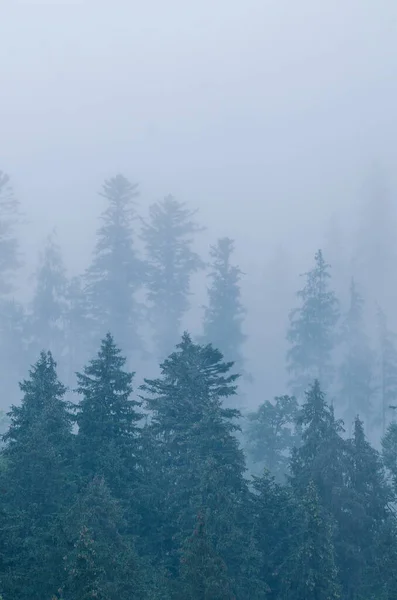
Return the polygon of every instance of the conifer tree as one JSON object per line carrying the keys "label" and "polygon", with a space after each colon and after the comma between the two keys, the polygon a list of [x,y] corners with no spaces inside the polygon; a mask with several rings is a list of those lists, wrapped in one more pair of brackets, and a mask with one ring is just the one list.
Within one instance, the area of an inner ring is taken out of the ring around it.
{"label": "conifer tree", "polygon": [[[150,427],[157,442],[157,454],[163,458],[158,460],[161,475],[162,519],[156,521],[158,560],[167,560],[167,566],[175,573],[177,569],[176,558],[178,549],[193,529],[197,513],[202,511],[205,516],[208,533],[214,545],[215,551],[223,558],[239,589],[240,598],[260,598],[260,583],[257,576],[253,574],[256,562],[255,552],[250,546],[251,541],[246,529],[242,526],[246,519],[244,508],[247,497],[247,487],[244,478],[245,467],[243,454],[234,435],[239,426],[234,422],[240,413],[234,409],[222,408],[223,400],[236,393],[236,381],[239,376],[229,373],[233,363],[225,363],[221,353],[210,345],[202,346],[194,343],[186,332],[176,350],[161,364],[161,378],[146,381],[142,387],[147,405],[152,414]],[[250,578],[246,575],[248,562],[251,568]]]}
{"label": "conifer tree", "polygon": [[69,514],[66,522],[66,533],[70,548],[65,557],[64,565],[65,573],[61,588],[65,600],[88,600],[93,597],[103,600],[119,600],[125,598],[129,600],[143,600],[147,598],[146,577],[143,565],[136,554],[131,541],[121,534],[125,527],[122,510],[110,493],[103,478],[97,477],[90,483]]}
{"label": "conifer tree", "polygon": [[313,269],[305,274],[306,280],[305,286],[296,294],[301,301],[301,306],[290,313],[290,325],[287,338],[291,345],[287,355],[288,369],[292,377],[290,383],[294,393],[299,397],[314,379],[318,379],[324,389],[328,388],[333,378],[332,355],[335,344],[336,335],[335,328],[339,318],[339,305],[336,297],[329,285],[330,275],[330,266],[325,262],[321,249],[315,254],[315,265]]}
{"label": "conifer tree", "polygon": [[303,498],[300,525],[295,534],[295,545],[288,559],[288,567],[285,574],[284,585],[284,594],[280,597],[291,600],[337,600],[341,598],[333,544],[332,526],[330,518],[324,510],[320,503],[316,485],[310,481]]}
{"label": "conifer tree", "polygon": [[397,501],[397,423],[390,423],[385,434],[382,439],[382,454],[384,463],[391,476],[393,484],[395,496]]}
{"label": "conifer tree", "polygon": [[211,247],[210,253],[212,260],[210,274],[211,284],[208,288],[208,304],[205,308],[203,327],[203,343],[212,343],[216,348],[221,348],[226,360],[234,360],[235,368],[240,374],[244,373],[242,346],[246,338],[242,329],[245,310],[241,302],[240,282],[242,271],[231,262],[234,249],[234,242],[229,238],[220,238],[216,245]]}
{"label": "conifer tree", "polygon": [[390,412],[397,404],[397,338],[395,334],[389,330],[386,316],[382,309],[378,308],[378,315],[379,341],[380,357],[380,418],[382,429],[382,434],[385,434],[388,422],[388,416]]}
{"label": "conifer tree", "polygon": [[181,321],[183,316],[189,308],[189,299],[190,283],[192,275],[205,266],[202,261],[192,247],[195,234],[203,230],[194,220],[196,212],[189,209],[186,204],[178,201],[171,196],[167,196],[160,202],[153,204],[150,208],[149,219],[143,222],[142,237],[146,250],[148,272],[146,281],[149,306],[149,319],[155,333],[156,354],[163,360],[173,348],[179,338]]}
{"label": "conifer tree", "polygon": [[181,583],[178,598],[185,600],[195,600],[199,599],[206,600],[235,600],[236,598],[232,591],[232,587],[227,572],[227,568],[224,562],[221,558],[215,551],[209,539],[206,529],[203,515],[199,514],[197,520],[197,524],[192,536],[189,537],[184,544],[181,559]]}
{"label": "conifer tree", "polygon": [[60,249],[53,234],[47,238],[36,275],[36,282],[34,294],[31,306],[31,312],[28,322],[28,330],[30,354],[35,355],[43,349],[49,350],[58,356],[62,356],[65,350],[64,325],[64,316],[66,305],[66,293],[67,279]]}
{"label": "conifer tree", "polygon": [[[348,495],[340,515],[338,538],[338,545],[340,557],[340,570],[341,580],[346,597],[355,599],[371,597],[369,592],[374,589],[379,592],[379,584],[383,577],[381,569],[380,553],[384,551],[379,544],[379,540],[386,522],[394,520],[389,505],[392,500],[391,490],[387,484],[383,467],[379,454],[366,439],[362,422],[357,416],[354,425],[353,437],[348,442],[348,454],[346,486]],[[393,544],[397,545],[397,538]]]}
{"label": "conifer tree", "polygon": [[248,415],[249,423],[247,430],[248,453],[254,463],[266,468],[275,476],[278,481],[283,480],[288,468],[292,448],[299,444],[299,433],[295,427],[295,423],[298,411],[298,401],[293,397],[285,395],[275,398],[273,403],[266,401],[259,406],[258,410]]}
{"label": "conifer tree", "polygon": [[20,406],[13,406],[9,414],[10,426],[4,438],[6,444],[3,453],[7,469],[1,474],[6,512],[6,532],[11,546],[7,558],[8,566],[3,577],[4,591],[8,597],[31,600],[49,597],[56,591],[56,581],[62,568],[62,547],[58,525],[58,517],[69,503],[73,489],[72,462],[72,418],[64,399],[65,389],[57,378],[56,364],[51,354],[42,352],[38,361],[30,371],[30,378],[21,383],[20,388],[24,395]]}
{"label": "conifer tree", "polygon": [[82,397],[76,409],[76,422],[78,426],[77,445],[79,456],[79,465],[81,474],[84,480],[97,476],[103,476],[113,495],[117,498],[126,499],[133,491],[131,487],[137,475],[137,456],[139,449],[139,431],[138,424],[143,416],[136,410],[140,403],[131,399],[134,373],[125,371],[124,368],[126,361],[115,344],[112,336],[108,333],[102,342],[97,357],[90,362],[83,372],[77,374],[78,383],[77,392]]}
{"label": "conifer tree", "polygon": [[357,289],[354,279],[352,279],[350,289],[350,299],[349,308],[345,316],[342,328],[342,340],[344,347],[344,356],[340,371],[340,378],[341,386],[340,397],[342,401],[346,420],[350,429],[356,414],[362,414],[368,421],[372,411],[372,399],[374,392],[373,366],[374,362],[374,355],[370,348],[368,338],[364,330],[363,300]]}
{"label": "conifer tree", "polygon": [[133,242],[133,222],[135,218],[135,199],[138,195],[137,186],[132,184],[121,174],[105,181],[101,195],[106,201],[108,206],[102,215],[103,225],[98,229],[96,246],[92,263],[86,273],[86,289],[89,305],[89,314],[93,321],[93,336],[96,344],[104,337],[107,331],[112,331],[122,349],[129,357],[131,353],[142,353],[143,343],[139,333],[139,326],[141,319],[140,308],[136,295],[143,283],[144,273],[143,264],[138,257]]}
{"label": "conifer tree", "polygon": [[311,481],[316,485],[321,503],[330,509],[340,510],[343,500],[346,466],[346,450],[345,443],[340,434],[343,432],[342,422],[335,419],[333,409],[327,403],[317,379],[306,393],[306,400],[297,416],[297,425],[302,428],[302,438],[301,445],[293,451],[291,463],[291,483],[297,494],[301,496]]}

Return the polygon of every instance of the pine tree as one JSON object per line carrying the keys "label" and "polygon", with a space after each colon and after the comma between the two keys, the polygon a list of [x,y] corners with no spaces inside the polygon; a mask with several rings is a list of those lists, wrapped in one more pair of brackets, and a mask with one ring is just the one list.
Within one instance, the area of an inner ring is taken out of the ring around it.
{"label": "pine tree", "polygon": [[291,345],[287,355],[288,369],[292,376],[290,383],[295,394],[299,397],[302,393],[314,379],[318,379],[324,389],[328,388],[333,378],[332,355],[336,337],[335,328],[339,318],[339,306],[335,295],[329,286],[330,274],[330,266],[325,262],[321,249],[315,254],[315,267],[305,275],[307,284],[297,294],[303,305],[290,313],[290,326],[287,337]]}
{"label": "pine tree", "polygon": [[379,454],[366,440],[362,421],[356,417],[352,439],[348,440],[348,462],[346,486],[348,492],[348,496],[340,516],[337,546],[338,544],[341,580],[346,597],[353,599],[370,598],[370,591],[379,591],[383,583],[383,575],[379,560],[382,549],[379,545],[379,541],[386,523],[394,519],[389,506],[392,500],[391,490],[387,484],[383,467]]}
{"label": "pine tree", "polygon": [[99,477],[90,482],[81,497],[72,508],[65,523],[66,533],[70,548],[65,557],[64,563],[65,575],[61,583],[62,592],[66,600],[88,600],[93,597],[102,600],[138,599],[147,599],[146,576],[143,565],[136,555],[132,543],[121,534],[125,527],[122,510],[112,496],[103,479]]}
{"label": "pine tree", "polygon": [[346,467],[346,450],[345,443],[341,436],[343,431],[342,422],[335,419],[333,409],[327,403],[317,379],[306,393],[306,401],[297,417],[297,425],[302,428],[302,439],[300,447],[294,449],[291,462],[291,483],[297,494],[301,496],[311,481],[316,485],[321,503],[330,510],[339,511],[343,505]]}
{"label": "pine tree", "polygon": [[254,534],[261,557],[261,568],[262,578],[268,585],[266,600],[278,600],[282,598],[281,593],[284,583],[286,557],[290,555],[294,540],[294,533],[296,529],[297,513],[296,502],[289,487],[277,483],[269,471],[265,469],[261,476],[253,476],[250,508],[252,515]]}
{"label": "pine tree", "polygon": [[227,568],[224,562],[221,558],[215,551],[210,541],[206,530],[204,517],[200,513],[193,535],[188,538],[184,544],[181,559],[181,583],[178,597],[182,600],[235,600],[236,598],[232,591],[232,587],[227,572]]}
{"label": "pine tree", "polygon": [[392,479],[396,501],[397,499],[397,423],[390,423],[385,434],[382,439],[382,454],[384,463],[390,474]]}
{"label": "pine tree", "polygon": [[374,357],[369,345],[369,341],[364,330],[363,300],[357,289],[354,279],[352,279],[350,289],[350,301],[349,308],[345,316],[342,328],[342,339],[344,346],[344,357],[340,371],[341,390],[340,395],[344,405],[345,415],[349,428],[357,413],[364,415],[368,423],[372,410],[372,405],[371,401],[375,390],[372,369],[374,362]]}
{"label": "pine tree", "polygon": [[9,414],[10,426],[4,438],[6,444],[3,452],[6,468],[1,475],[7,519],[5,529],[11,548],[7,558],[8,566],[3,577],[4,591],[8,597],[30,600],[50,597],[56,590],[56,581],[62,567],[62,547],[58,525],[58,518],[70,500],[73,489],[72,456],[72,419],[64,398],[65,388],[57,379],[56,364],[51,354],[42,352],[38,361],[31,369],[29,379],[22,382],[20,388],[24,395],[20,406],[13,406]]}
{"label": "pine tree", "polygon": [[379,342],[380,352],[380,381],[381,419],[382,435],[385,434],[388,422],[389,410],[393,409],[397,403],[397,336],[389,330],[386,315],[379,307],[378,312]]}
{"label": "pine tree", "polygon": [[280,597],[290,600],[337,600],[341,597],[334,554],[332,527],[330,518],[321,506],[315,484],[311,481],[302,500],[301,520],[295,535],[295,545],[288,559],[288,565],[285,573],[284,586],[284,594]]}
{"label": "pine tree", "polygon": [[65,350],[64,327],[64,316],[66,305],[66,293],[67,279],[60,249],[53,234],[47,238],[45,247],[41,257],[39,267],[36,273],[36,282],[34,294],[31,306],[31,312],[28,322],[28,331],[30,351],[30,355],[35,355],[43,349],[49,350],[58,356],[62,356]]}
{"label": "pine tree", "polygon": [[78,383],[77,392],[82,397],[76,409],[76,422],[78,426],[77,445],[79,453],[80,468],[83,479],[90,479],[94,476],[103,476],[115,498],[125,498],[132,493],[131,485],[136,477],[137,456],[139,449],[139,431],[138,424],[143,416],[136,410],[140,403],[131,399],[134,373],[125,371],[124,368],[126,361],[115,344],[112,336],[108,333],[102,342],[97,357],[91,361],[82,373],[77,374]]}
{"label": "pine tree", "polygon": [[155,333],[156,352],[162,361],[172,349],[177,342],[182,318],[189,307],[189,298],[190,281],[193,274],[205,266],[198,255],[192,248],[194,234],[203,230],[193,219],[196,213],[186,207],[185,203],[180,202],[168,195],[164,200],[151,206],[148,221],[143,221],[142,237],[145,244],[148,264],[147,288],[149,307],[149,318]]}
{"label": "pine tree", "polygon": [[138,330],[141,319],[140,308],[136,295],[142,286],[144,275],[143,263],[139,260],[133,244],[133,221],[135,217],[135,199],[138,195],[137,186],[132,184],[122,175],[117,176],[105,181],[101,195],[106,199],[108,205],[102,216],[103,223],[97,233],[97,240],[93,260],[86,274],[86,289],[89,305],[89,315],[93,320],[93,335],[95,344],[104,337],[107,331],[112,331],[123,351],[129,356],[133,353],[142,353],[143,343]]}
{"label": "pine tree", "polygon": [[[239,598],[261,598],[259,577],[253,573],[256,563],[255,550],[250,545],[252,540],[243,525],[248,520],[244,508],[247,497],[247,487],[244,477],[244,456],[233,433],[239,428],[235,421],[239,414],[238,410],[223,408],[222,401],[235,394],[237,376],[229,373],[233,363],[225,363],[221,353],[210,345],[202,346],[194,343],[186,332],[176,350],[161,365],[161,378],[146,381],[142,388],[148,408],[152,414],[150,427],[157,444],[157,462],[160,468],[162,504],[157,504],[162,512],[161,518],[154,519],[159,561],[165,561],[172,572],[177,570],[177,550],[193,529],[197,513],[202,511],[205,516],[208,533],[214,545],[214,549],[225,561],[238,589]],[[253,570],[248,577],[248,566]]]}
{"label": "pine tree", "polygon": [[241,302],[240,282],[242,271],[231,263],[232,256],[234,249],[234,242],[229,238],[220,238],[216,245],[211,247],[210,253],[212,259],[210,276],[211,284],[208,290],[208,306],[205,307],[203,329],[203,343],[212,343],[216,348],[221,348],[226,360],[233,360],[238,373],[243,374],[243,359],[242,346],[246,338],[242,331],[243,321],[245,310]]}
{"label": "pine tree", "polygon": [[293,397],[285,395],[274,399],[274,403],[267,401],[261,404],[258,410],[248,415],[249,423],[247,431],[248,452],[254,464],[258,464],[263,468],[267,468],[279,481],[283,480],[288,468],[292,448],[299,444],[299,433],[296,429],[295,425],[298,409],[297,400]]}

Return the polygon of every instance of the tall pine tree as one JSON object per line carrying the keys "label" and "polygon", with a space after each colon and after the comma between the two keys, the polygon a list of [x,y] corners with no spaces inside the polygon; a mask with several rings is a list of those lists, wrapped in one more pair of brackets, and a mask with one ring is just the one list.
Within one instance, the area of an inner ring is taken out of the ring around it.
{"label": "tall pine tree", "polygon": [[42,352],[38,361],[31,369],[29,378],[19,385],[24,395],[20,406],[13,406],[9,414],[10,426],[4,438],[6,444],[3,453],[6,467],[1,476],[6,513],[5,531],[10,543],[10,549],[7,557],[8,565],[3,578],[3,589],[8,597],[30,600],[53,597],[62,568],[62,555],[63,549],[59,527],[59,517],[69,504],[73,490],[72,418],[64,398],[66,390],[57,378],[56,364],[51,354]]}
{"label": "tall pine tree", "polygon": [[290,325],[287,337],[291,346],[287,354],[288,369],[292,377],[290,383],[295,395],[300,396],[314,379],[318,379],[323,389],[328,389],[333,378],[332,353],[335,345],[336,333],[335,328],[339,318],[339,305],[336,297],[329,285],[330,275],[330,266],[325,262],[321,249],[315,254],[315,265],[313,269],[305,274],[306,280],[305,286],[296,294],[301,301],[301,306],[290,313]]}
{"label": "tall pine tree", "polygon": [[389,329],[386,316],[382,309],[378,307],[378,321],[380,364],[380,407],[378,411],[379,416],[378,420],[381,424],[382,435],[385,434],[391,412],[397,404],[397,336]]}
{"label": "tall pine tree", "polygon": [[76,421],[78,428],[77,443],[80,472],[85,482],[95,476],[103,476],[113,495],[118,499],[128,500],[131,496],[137,475],[137,456],[139,452],[139,431],[138,424],[142,416],[137,410],[139,403],[131,398],[134,373],[123,370],[126,360],[115,344],[112,336],[108,333],[102,342],[97,357],[90,362],[83,372],[77,374],[78,383],[77,392],[82,397],[76,408]]}
{"label": "tall pine tree", "polygon": [[162,517],[155,520],[159,560],[165,562],[173,572],[177,572],[177,557],[178,549],[194,528],[196,516],[201,510],[206,520],[207,530],[216,552],[225,562],[239,591],[235,593],[240,598],[261,598],[261,583],[255,568],[257,557],[251,545],[250,530],[247,521],[248,516],[244,508],[249,494],[244,477],[245,466],[244,457],[234,434],[238,427],[235,421],[239,414],[238,410],[223,408],[223,400],[236,393],[236,381],[239,376],[229,373],[233,363],[223,362],[222,354],[210,345],[202,346],[194,343],[186,332],[176,350],[161,365],[161,378],[146,381],[142,389],[145,395],[147,405],[152,413],[151,428],[158,456],[157,476],[161,477],[161,502],[156,503]]}
{"label": "tall pine tree", "polygon": [[221,349],[226,359],[234,362],[235,368],[239,373],[243,375],[243,355],[242,346],[246,338],[242,330],[245,310],[241,302],[240,282],[242,271],[231,262],[234,249],[234,242],[229,238],[220,238],[216,245],[211,247],[210,252],[212,261],[209,275],[211,283],[208,289],[208,304],[204,310],[203,335],[203,342],[212,344],[216,347]]}
{"label": "tall pine tree", "polygon": [[189,209],[186,204],[178,201],[171,196],[167,196],[161,201],[151,206],[148,220],[143,222],[142,237],[145,244],[148,264],[147,283],[149,310],[149,319],[155,333],[156,354],[163,360],[173,348],[179,338],[181,321],[189,306],[189,299],[190,283],[192,275],[205,266],[199,256],[192,248],[195,234],[203,230],[194,220],[196,212]]}
{"label": "tall pine tree", "polygon": [[142,285],[144,277],[143,263],[139,259],[133,243],[133,223],[135,216],[135,199],[138,195],[137,186],[132,184],[121,174],[105,181],[101,195],[107,201],[107,207],[102,216],[102,224],[97,233],[97,240],[93,260],[86,273],[86,291],[89,304],[89,315],[93,321],[93,336],[96,344],[111,330],[123,351],[130,357],[131,353],[142,353],[143,344],[139,331],[139,327],[141,319],[140,308],[136,295]]}

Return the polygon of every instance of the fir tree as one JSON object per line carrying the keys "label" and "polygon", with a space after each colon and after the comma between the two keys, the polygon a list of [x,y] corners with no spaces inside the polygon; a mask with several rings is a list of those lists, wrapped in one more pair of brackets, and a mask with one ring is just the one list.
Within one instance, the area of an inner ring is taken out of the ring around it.
{"label": "fir tree", "polygon": [[136,410],[140,403],[131,399],[134,373],[125,371],[124,368],[126,361],[115,344],[112,336],[108,333],[101,344],[100,350],[96,358],[92,360],[82,373],[77,373],[78,383],[77,392],[82,397],[76,409],[76,420],[78,427],[77,443],[81,473],[84,479],[90,479],[94,476],[103,476],[116,498],[125,498],[132,493],[131,485],[136,477],[137,456],[139,448],[139,431],[138,424],[143,416]]}
{"label": "fir tree", "polygon": [[96,344],[109,331],[113,332],[123,351],[127,354],[142,352],[143,347],[138,328],[141,319],[140,308],[136,295],[142,285],[144,276],[143,264],[139,259],[133,245],[133,221],[135,217],[135,199],[138,194],[136,185],[131,184],[124,176],[119,175],[105,181],[101,195],[106,199],[108,205],[102,216],[103,223],[97,233],[97,240],[93,261],[86,274],[86,290],[89,306],[89,315],[93,321],[93,336]]}
{"label": "fir tree", "polygon": [[346,419],[350,430],[356,414],[360,413],[368,420],[372,411],[371,401],[374,391],[374,385],[372,369],[374,362],[374,357],[369,345],[369,341],[364,330],[363,300],[357,289],[354,279],[352,279],[350,289],[350,299],[349,308],[345,316],[342,329],[342,339],[344,346],[344,357],[340,371],[341,390],[340,395],[344,405]]}
{"label": "fir tree", "polygon": [[339,306],[335,295],[329,286],[330,274],[330,266],[325,262],[321,249],[315,254],[315,267],[305,275],[307,284],[296,294],[302,303],[300,307],[290,312],[290,325],[287,338],[291,345],[287,355],[288,369],[292,376],[291,385],[295,395],[300,396],[314,379],[318,379],[324,389],[328,388],[333,378],[332,355],[335,344],[335,328],[339,318]]}
{"label": "fir tree", "polygon": [[28,321],[28,330],[30,350],[30,354],[36,355],[43,348],[47,349],[61,357],[65,350],[64,327],[64,314],[66,306],[66,291],[67,279],[60,249],[53,236],[48,236],[40,261],[39,267],[36,273],[36,284],[31,307],[31,314]]}
{"label": "fir tree", "polygon": [[296,429],[295,425],[298,409],[298,403],[294,397],[286,396],[274,398],[274,403],[267,401],[260,405],[258,410],[248,415],[249,423],[247,434],[248,450],[254,464],[259,464],[262,469],[266,468],[280,481],[285,477],[292,449],[299,444],[299,433]]}
{"label": "fir tree", "polygon": [[365,437],[362,421],[357,417],[355,421],[353,437],[348,442],[348,462],[346,486],[348,491],[348,495],[340,515],[338,538],[337,544],[340,556],[340,576],[346,598],[357,599],[371,597],[369,593],[372,589],[379,590],[379,584],[383,577],[379,567],[379,555],[382,549],[379,545],[379,540],[386,522],[392,520],[392,514],[389,508],[389,504],[392,500],[391,491],[386,482],[383,466],[379,454],[369,443]]}
{"label": "fir tree", "polygon": [[246,338],[242,331],[243,321],[245,310],[241,302],[240,281],[242,271],[231,263],[232,256],[234,249],[234,242],[229,238],[218,239],[217,245],[211,247],[210,253],[212,259],[210,276],[211,284],[208,289],[208,306],[205,307],[203,329],[203,342],[211,343],[216,347],[221,348],[226,360],[233,360],[236,369],[241,375],[243,372],[243,361],[242,346]]}
{"label": "fir tree", "polygon": [[382,454],[384,463],[389,472],[391,476],[394,488],[395,495],[397,500],[397,423],[391,423],[388,427],[386,433],[382,439]]}
{"label": "fir tree", "polygon": [[[233,433],[239,428],[235,421],[239,414],[238,410],[223,408],[222,401],[235,394],[237,376],[229,373],[233,363],[225,363],[221,353],[210,345],[202,346],[194,343],[186,332],[175,352],[161,366],[162,376],[154,380],[146,380],[142,390],[146,395],[146,403],[152,414],[150,427],[157,444],[158,463],[160,467],[162,506],[162,520],[156,519],[157,548],[161,553],[159,560],[166,560],[170,569],[175,572],[178,547],[193,529],[196,516],[200,510],[205,515],[208,533],[216,551],[223,558],[239,589],[239,597],[260,598],[260,583],[253,573],[256,564],[255,551],[250,546],[251,541],[243,524],[247,519],[243,509],[247,494],[247,487],[244,478],[244,456]],[[252,570],[248,578],[248,564]]]}
{"label": "fir tree", "polygon": [[291,482],[296,493],[301,496],[311,481],[316,485],[321,502],[329,509],[338,512],[343,504],[344,495],[346,464],[346,450],[345,443],[341,436],[343,429],[341,421],[336,420],[332,409],[327,403],[317,379],[306,393],[306,401],[297,417],[297,425],[302,428],[302,439],[300,447],[294,449],[291,462]]}
{"label": "fir tree", "polygon": [[396,335],[389,330],[386,315],[379,307],[378,312],[379,342],[380,352],[380,382],[381,418],[382,434],[384,435],[387,427],[389,411],[395,407],[397,396],[397,354]]}
{"label": "fir tree", "polygon": [[149,318],[155,333],[156,352],[162,361],[172,349],[178,340],[181,321],[189,306],[189,299],[190,281],[193,274],[205,266],[192,247],[194,234],[203,230],[193,219],[196,212],[188,209],[184,203],[178,201],[171,196],[166,196],[164,200],[151,206],[148,221],[143,221],[142,237],[145,244],[148,264],[147,287],[149,307]]}
{"label": "fir tree", "polygon": [[143,565],[136,555],[132,543],[121,534],[125,527],[122,510],[110,493],[103,478],[94,478],[69,514],[66,522],[66,533],[70,548],[65,557],[64,564],[65,573],[62,592],[65,598],[72,600],[87,600],[94,597],[103,600],[137,599],[142,600],[147,599],[146,576]]}
{"label": "fir tree", "polygon": [[200,513],[193,535],[188,538],[184,544],[181,559],[181,583],[178,597],[184,600],[235,600],[236,598],[232,591],[232,587],[227,572],[227,568],[224,562],[221,558],[215,551],[210,541],[206,530],[204,517]]}
{"label": "fir tree", "polygon": [[5,490],[5,504],[7,516],[5,531],[9,537],[11,549],[7,558],[8,567],[3,578],[4,590],[9,597],[31,600],[50,596],[56,589],[56,581],[62,567],[62,547],[57,519],[70,500],[73,489],[72,462],[72,419],[64,399],[65,389],[57,378],[55,362],[50,353],[43,353],[30,372],[30,378],[21,383],[20,388],[24,395],[21,406],[13,406],[9,414],[10,426],[4,438],[6,444],[3,454],[7,466],[2,476],[2,486]]}
{"label": "fir tree", "polygon": [[337,600],[341,597],[333,545],[332,524],[330,518],[321,506],[315,484],[311,481],[302,500],[301,522],[295,534],[295,545],[288,559],[288,565],[285,573],[284,586],[284,594],[280,597],[291,600]]}

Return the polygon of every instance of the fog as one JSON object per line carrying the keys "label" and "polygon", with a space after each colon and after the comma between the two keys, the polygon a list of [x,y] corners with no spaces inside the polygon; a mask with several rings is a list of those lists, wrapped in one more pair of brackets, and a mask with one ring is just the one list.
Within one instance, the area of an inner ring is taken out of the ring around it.
{"label": "fog", "polygon": [[[244,272],[243,299],[249,309],[245,325],[252,339],[247,351],[255,372],[262,370],[256,354],[263,335],[275,335],[265,321],[282,321],[277,290],[266,289],[266,275],[275,255],[288,252],[296,278],[288,288],[291,295],[299,286],[298,274],[307,270],[318,246],[327,249],[327,239],[337,231],[344,241],[355,236],[366,183],[374,167],[380,167],[392,192],[395,187],[397,75],[396,3],[390,1],[314,2],[260,1],[187,3],[174,1],[139,4],[118,2],[3,2],[0,27],[1,121],[0,168],[10,175],[26,219],[20,234],[27,265],[22,287],[28,295],[31,284],[28,274],[34,269],[45,236],[56,227],[67,267],[72,274],[83,272],[90,260],[103,201],[98,195],[103,180],[119,172],[140,185],[140,212],[169,193],[199,210],[198,219],[208,230],[197,241],[201,253],[221,235],[236,239],[236,260]],[[264,297],[272,295],[276,307],[268,306],[265,318],[261,313]],[[200,307],[205,295],[202,278],[195,284]],[[329,261],[352,262],[334,252]],[[263,327],[258,334],[257,320],[262,319]],[[279,357],[284,353],[284,342],[280,342]]]}

